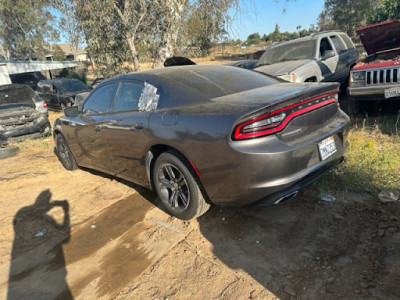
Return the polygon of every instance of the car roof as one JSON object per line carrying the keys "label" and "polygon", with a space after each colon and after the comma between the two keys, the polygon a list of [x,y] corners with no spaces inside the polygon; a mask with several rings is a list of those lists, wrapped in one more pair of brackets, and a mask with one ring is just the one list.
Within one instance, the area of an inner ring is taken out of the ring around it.
{"label": "car roof", "polygon": [[97,89],[111,82],[127,80],[137,80],[149,83],[158,89],[157,93],[162,97],[171,99],[168,106],[178,105],[181,103],[193,102],[222,96],[256,88],[277,82],[276,80],[269,77],[267,75],[237,67],[222,65],[189,65],[185,66],[173,66],[165,68],[147,70],[118,76],[102,81],[96,89]]}
{"label": "car roof", "polygon": [[278,43],[270,47],[272,47],[279,46],[283,44],[287,45],[289,44],[293,44],[305,41],[313,40],[317,40],[318,39],[322,36],[322,37],[329,36],[333,34],[337,34],[337,35],[341,34],[345,34],[344,32],[332,30],[328,30],[326,31],[316,32],[304,37],[297,38],[292,40],[284,41]]}

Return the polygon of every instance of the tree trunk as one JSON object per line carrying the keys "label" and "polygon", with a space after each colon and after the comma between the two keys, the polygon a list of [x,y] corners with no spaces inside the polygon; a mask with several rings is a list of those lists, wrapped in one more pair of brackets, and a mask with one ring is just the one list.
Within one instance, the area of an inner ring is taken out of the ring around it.
{"label": "tree trunk", "polygon": [[140,63],[137,56],[137,53],[135,45],[133,41],[133,37],[131,37],[128,33],[127,39],[129,47],[131,53],[132,61],[134,66],[134,70],[135,72],[140,71]]}

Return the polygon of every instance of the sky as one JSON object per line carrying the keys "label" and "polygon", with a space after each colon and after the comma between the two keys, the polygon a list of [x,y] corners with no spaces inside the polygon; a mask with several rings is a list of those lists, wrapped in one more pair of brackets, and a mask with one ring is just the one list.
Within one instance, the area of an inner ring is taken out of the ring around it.
{"label": "sky", "polygon": [[259,33],[261,37],[264,34],[268,34],[274,31],[276,23],[279,26],[280,32],[293,32],[297,31],[296,27],[300,25],[302,29],[308,29],[312,24],[317,26],[318,16],[322,11],[325,0],[291,0],[288,2],[285,0],[279,0],[277,4],[275,0],[240,0],[242,4],[246,5],[246,11],[237,16],[231,26],[229,33],[231,39],[237,39],[246,40],[249,35],[253,33]]}

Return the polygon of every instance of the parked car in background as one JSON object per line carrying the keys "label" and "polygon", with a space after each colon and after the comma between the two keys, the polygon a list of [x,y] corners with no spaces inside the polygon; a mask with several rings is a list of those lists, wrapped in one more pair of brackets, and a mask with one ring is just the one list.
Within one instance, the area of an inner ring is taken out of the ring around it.
{"label": "parked car in background", "polygon": [[323,32],[314,33],[309,36],[296,39],[289,41],[276,44],[267,49],[253,68],[254,70],[268,74],[274,75],[282,79],[292,82],[339,82],[343,87],[347,87],[350,69],[358,62],[358,52],[350,38],[345,33],[337,31],[325,31]]}
{"label": "parked car in background", "polygon": [[36,110],[37,110],[43,114],[47,117],[48,117],[48,107],[46,101],[45,101],[35,92],[33,97],[34,97],[35,104]]}
{"label": "parked car in background", "polygon": [[75,100],[74,104],[75,106],[79,106],[79,107],[83,104],[84,100],[86,100],[87,97],[90,93],[90,91],[86,91],[86,92],[79,93],[75,95]]}
{"label": "parked car in background", "polygon": [[38,72],[27,72],[25,73],[13,74],[9,75],[12,83],[23,84],[29,85],[33,90],[36,90],[37,83],[41,80],[45,80],[46,79],[44,75],[42,73]]}
{"label": "parked car in background", "polygon": [[75,106],[65,109],[65,115],[56,120],[53,133],[56,144],[55,152],[66,169],[73,170],[78,166],[91,168],[126,179],[155,190],[168,212],[181,219],[190,219],[205,213],[211,203],[226,205],[269,204],[278,203],[295,195],[297,191],[317,179],[341,161],[348,143],[346,139],[349,126],[349,118],[338,106],[338,83],[316,83],[294,84],[282,81],[257,72],[230,66],[198,66],[194,65],[163,68],[123,75],[103,81],[88,97],[80,108]]}
{"label": "parked car in background", "polygon": [[397,19],[361,27],[357,30],[368,56],[352,68],[351,73],[348,91],[349,95],[354,97],[355,101],[363,103],[368,102],[384,101],[389,99],[400,100],[400,19]]}
{"label": "parked car in background", "polygon": [[51,134],[49,121],[45,114],[37,110],[37,98],[35,97],[35,93],[28,85],[12,84],[0,86],[0,133],[12,141],[45,136]]}
{"label": "parked car in background", "polygon": [[81,81],[77,79],[61,78],[62,79],[42,80],[37,84],[37,91],[40,97],[44,99],[50,109],[59,110],[64,109],[71,106],[75,104],[75,98],[76,94],[88,91],[90,91],[89,87]]}
{"label": "parked car in background", "polygon": [[228,65],[243,68],[252,70],[258,61],[257,59],[246,59],[244,60],[233,61],[227,64]]}

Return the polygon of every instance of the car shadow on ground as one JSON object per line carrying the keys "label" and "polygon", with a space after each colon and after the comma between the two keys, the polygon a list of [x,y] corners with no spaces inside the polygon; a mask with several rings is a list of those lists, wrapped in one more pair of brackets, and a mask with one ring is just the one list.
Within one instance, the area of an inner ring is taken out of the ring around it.
{"label": "car shadow on ground", "polygon": [[[9,282],[7,299],[73,299],[66,280],[66,269],[63,248],[63,244],[69,243],[70,235],[70,227],[69,206],[67,200],[57,201],[51,201],[52,193],[48,190],[44,190],[37,198],[34,204],[21,208],[14,217],[13,223],[15,235],[12,249],[9,276]],[[52,214],[59,216],[55,219]]]}
{"label": "car shadow on ground", "polygon": [[[276,206],[245,208],[213,208],[199,220],[201,234],[213,245],[213,254],[231,269],[242,270],[263,286],[266,290],[251,291],[251,296],[262,299],[271,297],[270,292],[279,299],[329,299],[396,298],[399,294],[395,292],[397,283],[397,268],[393,263],[393,259],[398,259],[398,255],[388,256],[388,244],[395,247],[397,242],[383,239],[377,235],[382,218],[390,218],[390,208],[381,209],[380,204],[370,195],[358,195],[359,199],[347,204],[344,199],[332,202],[326,202],[312,196],[311,188],[301,191],[297,197]],[[387,239],[391,239],[389,231]]]}

